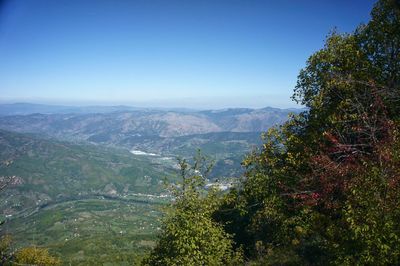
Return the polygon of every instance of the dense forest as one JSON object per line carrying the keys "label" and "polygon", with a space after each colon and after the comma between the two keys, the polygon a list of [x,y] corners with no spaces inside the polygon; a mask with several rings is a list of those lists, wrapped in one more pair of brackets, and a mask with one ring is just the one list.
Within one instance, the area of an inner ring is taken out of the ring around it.
{"label": "dense forest", "polygon": [[384,265],[398,265],[400,261],[400,104],[400,2],[392,0],[379,0],[373,8],[370,22],[357,28],[353,33],[343,34],[333,31],[327,38],[324,47],[312,55],[300,73],[292,99],[308,108],[299,115],[293,115],[289,121],[268,131],[263,137],[264,143],[261,149],[250,154],[243,163],[246,168],[245,176],[239,186],[222,196],[212,190],[205,193],[202,189],[204,180],[209,168],[207,162],[199,155],[191,166],[184,160],[181,164],[182,184],[174,189],[176,200],[164,217],[162,230],[156,247],[144,263],[148,265]]}
{"label": "dense forest", "polygon": [[[243,162],[245,174],[237,184],[228,191],[219,191],[217,186],[206,186],[207,177],[212,173],[213,163],[199,152],[191,160],[179,159],[180,182],[166,185],[174,198],[165,209],[155,248],[141,260],[143,265],[400,265],[400,0],[379,0],[371,12],[371,19],[366,25],[361,25],[351,33],[340,33],[334,30],[328,35],[323,48],[310,56],[304,68],[300,71],[292,99],[306,108],[300,113],[292,114],[287,122],[272,128],[263,134],[263,145],[249,154]],[[53,257],[46,249],[31,247],[13,250],[11,237],[3,236],[0,243],[0,265],[60,265],[62,258]],[[11,178],[0,180],[0,191],[13,182]]]}

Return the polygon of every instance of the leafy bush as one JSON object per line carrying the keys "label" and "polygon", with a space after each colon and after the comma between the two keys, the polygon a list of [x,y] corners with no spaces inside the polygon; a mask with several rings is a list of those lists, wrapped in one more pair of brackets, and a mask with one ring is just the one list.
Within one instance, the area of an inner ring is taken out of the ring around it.
{"label": "leafy bush", "polygon": [[171,187],[175,200],[167,211],[162,223],[162,230],[155,248],[148,258],[144,262],[145,265],[236,265],[241,262],[241,255],[240,250],[234,253],[231,236],[224,231],[223,227],[212,219],[212,214],[218,206],[217,192],[212,189],[208,192],[204,191],[205,179],[211,168],[211,165],[205,165],[205,158],[198,154],[194,161],[194,165],[190,166],[185,160],[180,160],[181,174],[182,181],[178,185]]}

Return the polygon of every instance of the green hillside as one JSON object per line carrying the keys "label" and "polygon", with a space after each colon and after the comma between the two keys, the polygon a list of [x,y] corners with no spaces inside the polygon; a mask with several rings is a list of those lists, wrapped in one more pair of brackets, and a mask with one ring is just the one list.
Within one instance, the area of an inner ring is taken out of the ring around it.
{"label": "green hillside", "polygon": [[13,198],[21,191],[22,202],[24,197],[49,202],[85,195],[106,194],[116,196],[135,192],[148,193],[159,193],[161,188],[160,181],[171,169],[172,165],[141,156],[136,156],[126,151],[89,145],[76,145],[57,141],[42,139],[22,134],[0,131],[0,176],[16,176],[16,180],[6,194],[13,193]]}
{"label": "green hillside", "polygon": [[[37,245],[50,248],[50,252],[58,254],[65,262],[74,261],[73,265],[85,265],[95,263],[101,253],[103,262],[109,260],[115,263],[134,260],[136,251],[142,252],[151,247],[156,228],[159,207],[165,200],[161,195],[163,190],[162,179],[174,170],[172,161],[133,155],[126,151],[89,145],[77,145],[51,140],[42,139],[35,136],[4,131],[0,131],[0,177],[5,178],[13,176],[13,181],[0,195],[1,203],[0,208],[2,220],[7,221],[0,229],[6,233],[13,235],[16,247]],[[105,246],[108,251],[105,255],[102,251]],[[128,250],[125,257],[122,250]]]}
{"label": "green hillside", "polygon": [[108,199],[86,199],[68,201],[57,204],[50,205],[28,215],[17,219],[12,219],[2,226],[3,233],[10,233],[14,239],[15,247],[34,246],[49,248],[50,253],[62,258],[64,265],[121,265],[132,265],[140,259],[144,252],[148,251],[154,246],[156,234],[158,232],[160,211],[162,205],[152,202],[132,202]]}

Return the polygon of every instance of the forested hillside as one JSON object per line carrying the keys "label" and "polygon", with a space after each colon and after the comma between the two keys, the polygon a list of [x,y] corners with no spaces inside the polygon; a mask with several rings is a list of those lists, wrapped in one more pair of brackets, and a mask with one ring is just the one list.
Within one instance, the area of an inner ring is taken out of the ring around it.
{"label": "forested hillside", "polygon": [[400,261],[400,145],[399,134],[400,116],[400,2],[392,0],[379,0],[372,11],[370,22],[347,34],[332,32],[325,41],[325,46],[310,57],[299,74],[293,100],[306,106],[308,110],[296,115],[281,126],[270,129],[265,135],[261,151],[250,154],[244,162],[246,168],[245,179],[237,188],[221,198],[215,192],[203,193],[204,172],[197,163],[193,165],[182,164],[182,184],[176,192],[176,198],[165,218],[157,246],[144,263],[151,265],[234,265],[245,263],[249,265],[398,265]]}

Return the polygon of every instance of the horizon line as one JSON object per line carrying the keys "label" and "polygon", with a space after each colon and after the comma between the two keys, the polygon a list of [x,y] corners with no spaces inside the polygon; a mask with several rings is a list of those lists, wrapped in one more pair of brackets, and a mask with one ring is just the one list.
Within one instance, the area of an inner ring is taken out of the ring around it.
{"label": "horizon line", "polygon": [[152,109],[170,109],[203,110],[216,110],[239,109],[249,109],[256,110],[269,108],[274,109],[298,109],[304,109],[305,107],[300,105],[283,107],[285,106],[275,106],[267,104],[263,106],[250,106],[246,105],[242,106],[237,105],[231,106],[227,106],[223,105],[219,107],[207,107],[209,106],[201,107],[197,106],[195,107],[191,107],[175,105],[168,105],[168,106],[149,104],[151,103],[122,103],[92,102],[92,103],[84,101],[82,102],[77,101],[73,103],[69,102],[60,103],[54,102],[19,101],[0,100],[0,105],[26,105],[47,106],[51,107],[74,108],[89,108],[100,107],[107,108],[118,107],[123,108]]}

